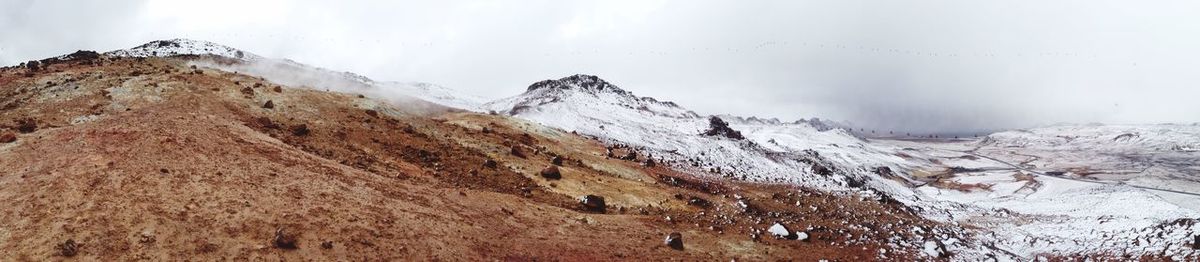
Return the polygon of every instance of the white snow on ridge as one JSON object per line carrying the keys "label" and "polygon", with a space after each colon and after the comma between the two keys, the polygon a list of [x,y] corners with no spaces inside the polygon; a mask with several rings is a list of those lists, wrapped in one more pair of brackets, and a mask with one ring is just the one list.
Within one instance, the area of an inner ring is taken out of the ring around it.
{"label": "white snow on ridge", "polygon": [[[811,165],[800,160],[817,157],[790,151],[775,151],[761,143],[775,136],[749,136],[749,141],[700,135],[709,128],[709,119],[671,103],[633,95],[594,76],[576,75],[556,80],[538,82],[531,86],[526,93],[486,104],[484,108],[512,115],[546,125],[644,149],[658,158],[679,163],[675,167],[703,173],[716,173],[725,177],[767,182],[790,182],[829,188],[845,188],[845,178],[838,176],[823,176],[812,173]],[[833,142],[848,142],[855,139],[839,139],[840,133],[831,133],[826,139]],[[789,139],[790,146],[800,148],[805,139]],[[803,124],[794,124],[786,128],[816,130]]]}
{"label": "white snow on ridge", "polygon": [[360,75],[348,72],[340,72],[312,66],[286,59],[267,58],[248,52],[211,42],[186,39],[170,39],[153,41],[134,48],[106,52],[105,55],[127,57],[167,57],[181,55],[189,55],[214,56],[239,60],[241,63],[226,63],[206,61],[194,61],[195,65],[262,77],[272,82],[293,86],[306,87],[322,90],[361,94],[394,103],[405,103],[405,99],[414,98],[449,107],[480,112],[484,99],[430,83],[377,81]]}
{"label": "white snow on ridge", "polygon": [[247,60],[257,60],[263,57],[223,45],[205,41],[186,39],[181,39],[159,40],[153,41],[134,48],[110,51],[103,54],[112,56],[129,57],[165,57],[179,55],[211,55],[232,58]]}

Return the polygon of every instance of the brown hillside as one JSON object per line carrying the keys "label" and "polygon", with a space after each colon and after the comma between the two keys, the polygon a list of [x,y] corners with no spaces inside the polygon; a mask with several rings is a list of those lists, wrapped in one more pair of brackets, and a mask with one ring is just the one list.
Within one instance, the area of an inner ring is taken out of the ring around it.
{"label": "brown hillside", "polygon": [[[53,64],[33,73],[22,67],[0,70],[0,136],[11,134],[13,141],[0,141],[0,202],[7,203],[0,214],[0,256],[4,260],[35,261],[69,259],[110,260],[634,260],[876,260],[882,247],[892,259],[912,258],[920,252],[916,248],[887,246],[888,238],[912,239],[911,227],[941,227],[916,216],[898,204],[787,186],[726,182],[644,165],[644,159],[626,160],[605,157],[605,145],[590,139],[511,118],[446,109],[418,101],[402,104],[386,103],[352,94],[324,92],[296,86],[283,86],[250,76],[189,66],[189,58],[157,58],[141,59],[104,57]],[[807,241],[778,239],[763,231],[777,221],[811,235]],[[558,155],[560,179],[548,179],[539,174]],[[604,197],[603,211],[578,201],[587,194]],[[683,250],[673,249],[663,241],[673,231],[682,235]]]}

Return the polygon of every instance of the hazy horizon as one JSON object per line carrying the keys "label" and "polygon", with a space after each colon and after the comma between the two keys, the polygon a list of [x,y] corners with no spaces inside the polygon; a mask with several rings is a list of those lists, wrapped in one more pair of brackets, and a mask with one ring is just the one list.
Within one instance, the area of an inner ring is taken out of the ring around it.
{"label": "hazy horizon", "polygon": [[103,51],[133,47],[153,40],[183,38],[210,41],[270,57],[285,58],[328,69],[352,72],[380,80],[428,82],[491,99],[521,94],[530,83],[579,73],[597,75],[635,94],[672,101],[703,114],[728,114],[790,120],[815,117],[845,122],[882,132],[967,133],[1065,123],[1151,124],[1200,122],[1199,75],[1189,72],[1200,65],[1200,19],[1190,14],[1200,3],[1183,1],[1128,4],[1116,1],[1016,2],[937,1],[914,3],[855,1],[724,2],[622,1],[541,1],[520,6],[491,0],[446,3],[351,1],[208,1],[201,3],[151,0],[122,2],[6,1],[1,6],[0,64],[7,65],[69,53],[79,49]]}

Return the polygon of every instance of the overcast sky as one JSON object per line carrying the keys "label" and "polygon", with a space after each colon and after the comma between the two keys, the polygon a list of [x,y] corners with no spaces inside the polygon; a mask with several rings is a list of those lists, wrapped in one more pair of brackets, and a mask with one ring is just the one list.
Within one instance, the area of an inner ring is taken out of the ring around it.
{"label": "overcast sky", "polygon": [[792,119],[817,117],[844,121],[879,130],[946,132],[1025,127],[1062,122],[1148,123],[1200,121],[1200,1],[687,1],[283,1],[224,0],[186,1],[58,1],[0,0],[0,64],[10,65],[84,49],[103,51],[132,47],[155,39],[186,38],[212,41],[270,57],[288,58],[316,66],[359,73],[379,80],[430,82],[489,98],[516,95],[535,81],[580,73],[595,74],[639,95],[674,101],[702,114],[726,113]]}

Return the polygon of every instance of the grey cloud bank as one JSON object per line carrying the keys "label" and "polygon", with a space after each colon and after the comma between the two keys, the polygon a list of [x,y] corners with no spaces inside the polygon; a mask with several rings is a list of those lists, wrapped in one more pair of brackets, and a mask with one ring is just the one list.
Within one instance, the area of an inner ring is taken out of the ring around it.
{"label": "grey cloud bank", "polygon": [[726,113],[790,119],[815,117],[848,121],[866,128],[907,132],[967,132],[1068,122],[1143,123],[1200,122],[1200,73],[1200,17],[1200,3],[1189,1],[1126,2],[1122,1],[631,1],[462,1],[441,3],[381,1],[4,1],[0,6],[0,64],[10,65],[82,49],[107,50],[131,47],[151,40],[181,37],[213,41],[271,57],[282,57],[321,67],[354,72],[382,80],[431,82],[493,99],[516,94],[532,82],[579,73],[596,74],[639,95],[675,101],[704,114]]}

